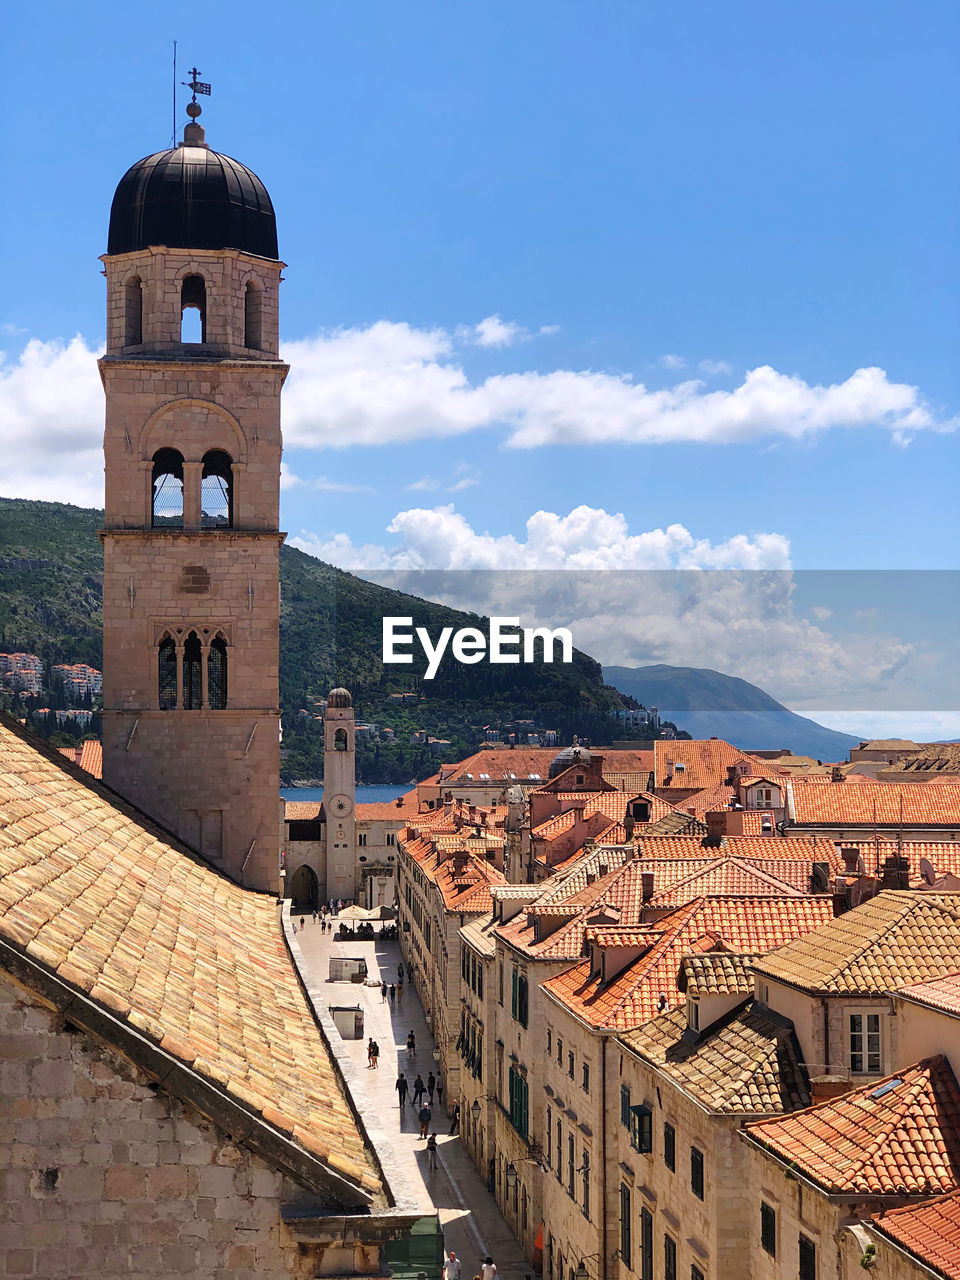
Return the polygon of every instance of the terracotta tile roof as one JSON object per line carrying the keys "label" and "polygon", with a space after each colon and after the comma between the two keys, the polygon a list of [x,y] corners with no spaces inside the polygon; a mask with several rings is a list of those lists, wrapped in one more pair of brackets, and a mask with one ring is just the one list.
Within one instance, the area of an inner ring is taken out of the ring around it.
{"label": "terracotta tile roof", "polygon": [[[466,839],[479,845],[480,841],[467,830],[449,835],[432,832],[421,834],[418,829],[408,828],[401,836],[402,850],[415,861],[427,879],[437,885],[446,910],[467,913],[491,913],[493,908],[493,899],[490,892],[491,887],[505,885],[505,876],[483,856],[467,848]],[[484,849],[502,846],[504,837],[488,835],[481,840]]]}
{"label": "terracotta tile roof", "polygon": [[898,826],[902,823],[914,826],[919,824],[950,826],[960,825],[960,783],[944,783],[933,787],[907,783],[864,784],[861,780],[855,783],[838,784],[792,779],[787,783],[789,819],[797,823],[841,826],[870,825]]}
{"label": "terracotta tile roof", "polygon": [[606,867],[605,876],[617,870],[633,857],[632,847],[605,846],[591,850],[580,850],[572,859],[558,865],[550,879],[542,885],[540,901],[544,903],[566,900],[588,888],[588,878],[593,877],[593,883],[602,878],[599,869]]}
{"label": "terracotta tile roof", "polygon": [[[465,775],[469,773],[474,781],[488,781],[479,775],[488,774],[490,783],[518,781],[530,778],[547,780],[551,764],[560,748],[496,748],[482,751],[451,767],[451,771],[443,777],[441,785],[450,781],[469,782]],[[646,779],[651,769],[651,752],[628,750],[605,750],[601,748],[594,753],[603,757],[603,774],[640,774]]]}
{"label": "terracotta tile roof", "polygon": [[870,1225],[879,1235],[887,1237],[946,1280],[960,1280],[960,1192],[953,1192],[922,1203],[889,1210],[872,1218]]}
{"label": "terracotta tile roof", "polygon": [[92,778],[67,767],[61,757],[5,721],[0,722],[0,935],[80,990],[271,1125],[292,1136],[312,1156],[369,1190],[380,1185],[367,1160],[363,1141],[317,1029],[277,925],[275,900],[227,881]]}
{"label": "terracotta tile roof", "polygon": [[98,779],[102,779],[102,744],[97,740],[87,740],[74,747],[61,747],[57,749],[60,754]]}
{"label": "terracotta tile roof", "polygon": [[960,842],[948,841],[907,841],[901,842],[886,840],[843,840],[834,842],[834,855],[831,862],[832,869],[839,870],[843,866],[839,848],[858,847],[863,858],[866,871],[872,874],[880,872],[888,858],[902,855],[907,858],[911,887],[922,887],[926,882],[922,873],[922,863],[925,858],[931,865],[937,877],[950,872],[960,875]]}
{"label": "terracotta tile roof", "polygon": [[828,1194],[842,1196],[905,1195],[926,1196],[955,1191],[960,1183],[960,1089],[946,1059],[937,1055],[903,1071],[787,1117],[747,1124],[744,1136],[793,1165]]}
{"label": "terracotta tile roof", "polygon": [[640,833],[645,838],[655,835],[687,835],[703,837],[707,835],[707,825],[681,808],[676,808],[671,812],[641,828]]}
{"label": "terracotta tile roof", "polygon": [[297,801],[285,800],[284,805],[284,820],[288,822],[293,821],[310,821],[321,820],[322,810],[322,801]]}
{"label": "terracotta tile roof", "polygon": [[[785,896],[807,893],[809,889],[809,865],[801,862],[792,864],[775,860],[776,868],[758,859],[750,860],[724,856],[721,851],[721,856],[702,863],[698,859],[693,866],[685,866],[677,879],[672,879],[658,888],[656,878],[654,882],[654,892],[649,901],[651,906],[678,905],[699,896],[772,894]],[[653,863],[652,868],[661,868],[663,864]],[[640,866],[649,868],[645,859]]]}
{"label": "terracotta tile roof", "polygon": [[753,952],[746,953],[713,952],[704,954],[687,956],[682,959],[678,981],[679,990],[692,997],[719,995],[752,995],[754,988],[752,966],[759,957],[759,953]]}
{"label": "terracotta tile roof", "polygon": [[827,922],[812,936],[795,940],[757,963],[758,972],[810,992],[874,994],[895,991],[908,984],[936,978],[960,968],[960,895],[885,890],[871,900]]}
{"label": "terracotta tile roof", "polygon": [[[766,952],[815,929],[832,915],[832,903],[827,897],[791,897],[699,898],[657,920],[655,927],[660,935],[647,951],[610,982],[604,983],[593,973],[589,958],[544,982],[543,989],[593,1027],[623,1030],[638,1026],[656,1015],[661,993],[672,1006],[680,1000],[677,981],[681,957],[692,951],[706,951],[721,948],[737,952]],[[573,934],[583,944],[585,921],[562,927],[539,952],[557,957],[557,949],[549,946],[562,934]],[[637,916],[625,911],[618,925],[634,924]]]}
{"label": "terracotta tile roof", "polygon": [[[764,774],[771,771],[776,772],[775,763],[751,756],[722,739],[713,738],[705,740],[658,740],[655,745],[654,787],[681,790],[702,790],[716,787],[725,781],[729,767],[744,761],[749,764],[751,774]],[[670,767],[670,761],[684,765],[682,771]]]}
{"label": "terracotta tile roof", "polygon": [[657,1068],[711,1112],[730,1115],[782,1115],[810,1105],[809,1085],[801,1059],[801,1052],[790,1023],[752,1004],[742,1006],[696,1038],[685,1036],[687,1021],[685,1009],[672,1010],[619,1037],[621,1043]]}
{"label": "terracotta tile roof", "polygon": [[391,821],[396,819],[407,820],[419,817],[418,793],[415,787],[396,800],[379,802],[366,802],[358,803],[355,808],[356,820],[362,822],[381,820]]}
{"label": "terracotta tile roof", "polygon": [[960,1017],[960,970],[928,981],[910,984],[901,988],[899,992],[901,996],[917,1003],[924,1004],[941,1011]]}
{"label": "terracotta tile roof", "polygon": [[638,792],[645,791],[651,786],[654,752],[636,753],[645,759],[649,755],[649,765],[637,770],[623,771],[608,768],[605,760],[603,770],[603,778],[618,790]]}

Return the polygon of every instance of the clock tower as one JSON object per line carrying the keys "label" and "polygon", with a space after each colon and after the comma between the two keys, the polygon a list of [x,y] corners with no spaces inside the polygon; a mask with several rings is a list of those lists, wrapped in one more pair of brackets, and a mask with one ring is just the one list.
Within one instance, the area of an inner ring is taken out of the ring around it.
{"label": "clock tower", "polygon": [[323,798],[326,844],[326,881],[327,897],[351,900],[356,896],[355,766],[355,722],[351,695],[345,688],[335,688],[328,696],[324,722],[324,775]]}

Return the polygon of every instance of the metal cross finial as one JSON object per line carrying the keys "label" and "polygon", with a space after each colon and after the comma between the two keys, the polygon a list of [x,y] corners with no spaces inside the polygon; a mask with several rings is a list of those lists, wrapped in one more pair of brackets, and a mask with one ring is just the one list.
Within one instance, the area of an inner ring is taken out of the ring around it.
{"label": "metal cross finial", "polygon": [[195,66],[190,69],[191,81],[187,82],[182,82],[185,86],[191,88],[193,94],[192,103],[196,103],[197,94],[210,96],[211,92],[211,87],[209,83],[201,82],[198,78],[200,74],[199,70]]}

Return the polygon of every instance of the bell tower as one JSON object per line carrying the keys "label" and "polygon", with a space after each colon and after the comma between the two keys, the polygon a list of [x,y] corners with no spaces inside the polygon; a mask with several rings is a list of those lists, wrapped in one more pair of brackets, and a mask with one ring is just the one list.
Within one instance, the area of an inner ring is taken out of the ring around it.
{"label": "bell tower", "polygon": [[98,365],[106,394],[104,564],[104,781],[234,878],[251,887],[275,892],[279,884],[279,561],[280,393],[288,368],[278,355],[278,296],[281,272],[273,207],[261,180],[238,161],[209,149],[199,122],[196,73],[183,143],[140,160],[122,177],[112,203],[107,252],[102,258],[107,284],[107,347]]}
{"label": "bell tower", "polygon": [[356,895],[355,770],[355,715],[350,692],[343,688],[335,688],[329,693],[324,718],[324,773],[323,804],[325,819],[326,851],[326,885],[328,897],[352,900]]}

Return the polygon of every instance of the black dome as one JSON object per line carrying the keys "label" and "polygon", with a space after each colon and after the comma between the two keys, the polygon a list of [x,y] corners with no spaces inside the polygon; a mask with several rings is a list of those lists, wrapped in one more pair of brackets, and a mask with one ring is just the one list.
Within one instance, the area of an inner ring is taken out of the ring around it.
{"label": "black dome", "polygon": [[548,778],[552,780],[576,764],[586,765],[591,763],[592,757],[588,749],[575,743],[573,746],[563,749],[553,758],[548,771]]}
{"label": "black dome", "polygon": [[154,246],[219,250],[227,247],[274,260],[279,258],[275,214],[270,198],[261,180],[240,162],[202,146],[186,145],[147,156],[129,169],[117,186],[111,209],[107,253],[120,254]]}

